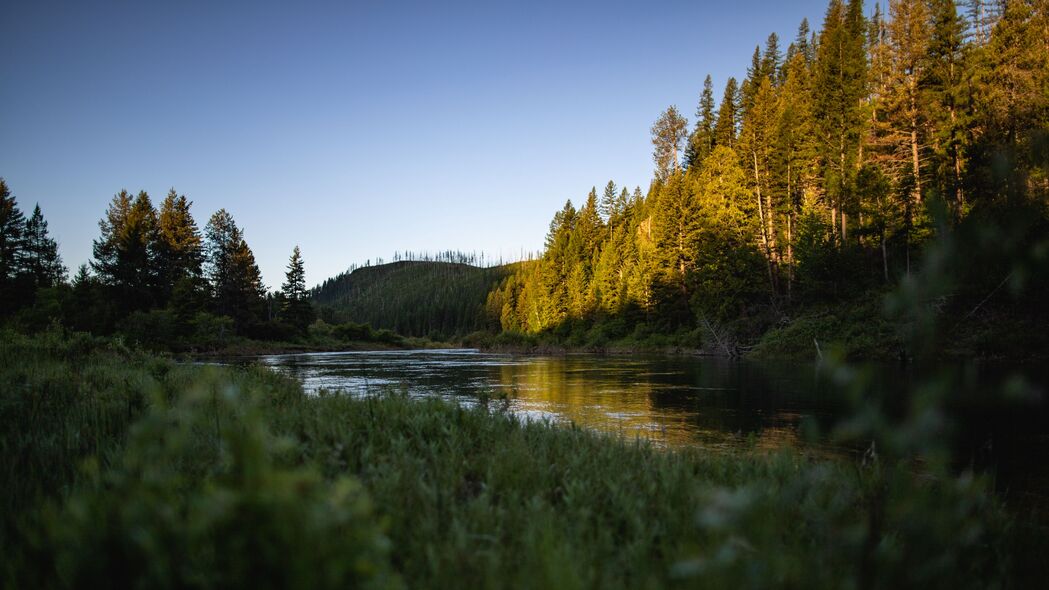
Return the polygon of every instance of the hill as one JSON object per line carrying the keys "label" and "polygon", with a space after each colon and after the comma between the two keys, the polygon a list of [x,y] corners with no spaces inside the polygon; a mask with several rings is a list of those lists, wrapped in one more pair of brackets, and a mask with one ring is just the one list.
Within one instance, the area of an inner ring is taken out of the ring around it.
{"label": "hill", "polygon": [[318,307],[322,318],[334,321],[351,321],[393,330],[400,334],[412,336],[429,336],[442,340],[485,328],[484,305],[489,292],[515,269],[513,264],[493,267],[481,267],[455,262],[420,261],[401,261],[387,264],[357,268],[326,280],[312,291],[312,300]]}

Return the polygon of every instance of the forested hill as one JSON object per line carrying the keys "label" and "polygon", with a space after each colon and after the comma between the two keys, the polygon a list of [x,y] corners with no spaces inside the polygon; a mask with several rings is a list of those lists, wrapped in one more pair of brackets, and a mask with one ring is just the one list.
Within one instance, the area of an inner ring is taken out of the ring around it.
{"label": "forested hill", "polygon": [[436,261],[401,261],[382,265],[362,267],[338,275],[325,281],[312,291],[312,299],[319,309],[321,317],[337,320],[371,324],[375,328],[391,329],[401,334],[415,336],[431,336],[442,340],[485,328],[484,306],[489,292],[515,269],[513,264],[486,268],[463,263]]}

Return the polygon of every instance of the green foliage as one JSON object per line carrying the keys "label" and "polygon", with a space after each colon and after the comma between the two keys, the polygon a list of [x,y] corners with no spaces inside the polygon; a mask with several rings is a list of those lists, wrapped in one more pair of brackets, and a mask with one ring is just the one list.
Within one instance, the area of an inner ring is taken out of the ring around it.
{"label": "green foliage", "polygon": [[[928,242],[964,225],[969,216],[985,220],[981,209],[1003,207],[1045,221],[1049,154],[1049,53],[1041,42],[1049,14],[1040,3],[1014,2],[988,20],[982,2],[968,35],[953,2],[891,1],[887,17],[878,7],[868,20],[860,0],[830,0],[821,30],[814,34],[803,21],[796,39],[782,56],[776,34],[756,49],[743,84],[728,79],[715,123],[711,82],[706,79],[685,155],[686,173],[677,170],[679,116],[675,108],[663,113],[652,130],[657,171],[647,196],[634,198],[611,215],[612,182],[605,191],[606,227],[595,242],[584,216],[586,205],[578,211],[569,203],[553,217],[542,258],[519,268],[488,296],[488,329],[535,334],[545,341],[575,346],[606,342],[604,336],[589,338],[589,331],[614,318],[634,326],[644,322],[655,341],[700,329],[727,342],[706,350],[721,354],[754,344],[767,329],[848,301],[864,316],[868,300],[917,272]],[[1018,308],[999,301],[993,306],[998,324],[1031,333],[1043,315],[1041,303],[1028,322]],[[971,345],[990,352],[1006,344],[989,321],[983,334],[971,330]],[[870,338],[841,337],[887,348],[857,347],[883,356],[897,354],[898,348],[876,330]],[[809,331],[800,327],[775,334],[774,341]],[[951,214],[941,222],[935,215],[943,204]],[[945,311],[968,315],[957,305]]]}
{"label": "green foliage", "polygon": [[280,318],[300,332],[306,331],[307,326],[314,320],[314,310],[308,299],[309,294],[305,286],[305,270],[299,247],[295,246],[289,263],[285,283],[281,286],[280,299],[281,306],[280,311]]}
{"label": "green foliage", "polygon": [[261,320],[264,301],[265,289],[261,281],[261,275],[251,250],[244,239],[244,235],[229,213],[222,209],[212,216],[206,228],[208,263],[208,275],[217,314],[230,316],[239,330],[244,330]]}
{"label": "green foliage", "polygon": [[328,323],[337,323],[349,320],[411,336],[426,336],[437,331],[449,336],[462,335],[483,328],[485,324],[485,300],[492,286],[513,269],[509,266],[486,268],[451,262],[402,261],[383,265],[359,268],[326,281],[311,293],[312,301],[322,308],[321,316],[329,312]]}
{"label": "green foliage", "polygon": [[847,303],[813,306],[784,324],[765,333],[750,354],[756,358],[786,358],[800,360],[817,360],[826,351],[836,348],[848,359],[877,359],[896,360],[907,357],[903,330],[897,323],[885,318],[881,295],[873,292],[861,301],[851,300]]}
{"label": "green foliage", "polygon": [[202,279],[203,249],[202,238],[190,210],[192,203],[183,195],[178,195],[172,188],[161,205],[158,215],[156,240],[154,246],[154,259],[153,263],[157,277],[158,296],[160,301],[166,303],[176,296],[175,292],[185,288],[185,285],[198,283]]}
{"label": "green foliage", "polygon": [[0,279],[6,287],[9,281],[13,280],[17,272],[17,258],[22,247],[25,220],[24,215],[19,208],[16,201],[4,179],[0,177]]}
{"label": "green foliage", "polygon": [[91,263],[101,282],[108,287],[121,309],[128,312],[147,308],[154,303],[154,284],[151,250],[155,237],[157,219],[156,212],[148,195],[143,191],[133,198],[125,189],[112,199],[104,219],[99,222],[102,236],[93,243],[94,259]]}
{"label": "green foliage", "polygon": [[23,241],[24,252],[20,262],[23,272],[29,275],[36,288],[50,288],[65,282],[67,272],[57,251],[57,243],[49,235],[47,222],[43,217],[40,207],[36,205],[30,218],[26,220]]}
{"label": "green foliage", "polygon": [[46,520],[46,538],[60,585],[77,587],[113,584],[156,587],[216,587],[309,588],[387,587],[393,579],[388,569],[388,545],[366,492],[356,480],[343,475],[327,481],[312,467],[282,467],[278,458],[289,451],[291,442],[275,438],[267,429],[263,415],[247,391],[242,391],[217,374],[203,373],[172,405],[158,399],[130,430],[126,448],[111,468],[101,471],[89,462],[88,481],[66,500],[64,507]]}

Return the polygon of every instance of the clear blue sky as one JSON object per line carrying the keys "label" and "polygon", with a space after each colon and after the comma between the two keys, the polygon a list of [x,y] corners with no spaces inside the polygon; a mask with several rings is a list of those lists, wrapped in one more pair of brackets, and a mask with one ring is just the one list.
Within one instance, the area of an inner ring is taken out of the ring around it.
{"label": "clear blue sky", "polygon": [[226,207],[244,230],[270,288],[279,287],[293,245],[302,246],[310,285],[367,259],[390,258],[394,251],[460,249],[510,257],[540,248],[551,216],[569,197],[579,204],[592,186],[608,182],[647,188],[652,169],[649,127],[662,110],[675,103],[692,121],[705,74],[713,75],[717,101],[729,75],[743,76],[755,46],[776,31],[785,50],[803,16],[818,29],[827,1],[617,2],[331,2],[68,2],[7,0],[0,5],[0,170],[26,213],[38,201],[70,269],[89,260],[98,220],[115,192],[146,190],[158,204],[171,186],[190,197],[200,227],[217,208]]}

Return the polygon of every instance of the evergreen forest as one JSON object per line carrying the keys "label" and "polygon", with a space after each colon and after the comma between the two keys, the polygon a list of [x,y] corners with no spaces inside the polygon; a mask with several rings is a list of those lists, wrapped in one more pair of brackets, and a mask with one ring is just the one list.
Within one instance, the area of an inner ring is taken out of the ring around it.
{"label": "evergreen forest", "polygon": [[296,245],[289,259],[285,281],[276,292],[267,291],[253,253],[232,215],[224,209],[215,212],[201,231],[190,210],[192,202],[172,189],[157,208],[144,190],[134,196],[124,189],[114,196],[99,223],[100,235],[93,241],[93,261],[80,267],[70,280],[38,204],[27,220],[6,182],[0,178],[0,306],[5,320],[21,331],[35,332],[56,324],[67,329],[106,336],[119,335],[137,344],[157,349],[202,350],[220,348],[238,338],[278,341],[292,340],[305,334],[315,315],[305,283],[305,264]]}
{"label": "evergreen forest", "polygon": [[[758,345],[776,353],[790,350],[767,342],[804,323],[804,348],[811,355],[813,335],[842,339],[847,331],[869,331],[875,354],[909,355],[890,334],[879,333],[880,297],[931,265],[949,265],[953,284],[934,302],[940,315],[956,320],[954,337],[970,342],[969,354],[1001,344],[995,329],[1045,341],[1049,175],[1049,7],[1043,2],[970,2],[960,5],[950,0],[895,0],[865,16],[862,0],[831,0],[819,31],[803,21],[788,44],[772,34],[756,48],[743,77],[726,80],[719,102],[710,76],[703,83],[693,123],[674,105],[659,115],[651,129],[654,177],[647,191],[619,186],[613,181],[590,191],[577,207],[570,199],[552,218],[541,258],[521,265],[486,299],[486,318],[507,332],[550,336],[573,344],[603,343],[633,336],[678,335],[678,342],[732,355]],[[951,244],[949,259],[926,261],[927,245],[938,238]]]}
{"label": "evergreen forest", "polygon": [[[355,268],[307,290],[300,251],[292,252],[285,284],[268,293],[244,233],[227,210],[216,211],[201,229],[190,212],[191,201],[171,190],[157,208],[147,193],[116,193],[100,221],[92,261],[68,278],[39,206],[26,218],[5,182],[0,213],[0,295],[4,316],[28,330],[52,324],[105,335],[116,333],[157,348],[217,348],[236,336],[272,342],[303,339],[320,313],[316,334],[330,335],[333,324],[368,325],[412,336],[490,344],[493,332],[505,343],[546,342],[569,346],[674,345],[720,354],[810,355],[821,339],[843,343],[855,356],[908,357],[897,326],[884,323],[882,297],[938,263],[952,280],[934,303],[959,354],[1023,356],[1045,349],[1049,312],[1041,295],[1049,287],[1045,246],[1049,225],[1049,9],[1041,2],[970,2],[899,0],[866,14],[862,1],[831,0],[819,30],[802,21],[789,44],[770,34],[740,78],[726,80],[718,102],[710,75],[703,82],[693,123],[674,105],[659,114],[651,128],[654,175],[648,189],[621,187],[611,180],[553,214],[541,255],[512,265],[491,265],[471,254],[395,255],[393,263]],[[931,243],[950,246],[942,261],[927,261]]]}

